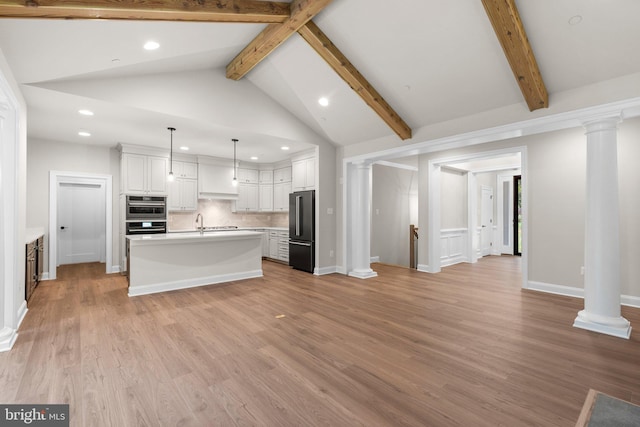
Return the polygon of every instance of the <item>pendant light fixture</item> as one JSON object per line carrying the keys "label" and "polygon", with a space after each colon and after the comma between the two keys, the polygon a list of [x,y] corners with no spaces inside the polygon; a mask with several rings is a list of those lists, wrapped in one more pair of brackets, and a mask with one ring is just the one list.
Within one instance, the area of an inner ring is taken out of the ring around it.
{"label": "pendant light fixture", "polygon": [[172,170],[172,162],[173,142],[173,133],[176,129],[173,127],[169,127],[167,128],[170,132],[171,143],[170,148],[170,171],[168,177],[168,181],[174,181],[174,176]]}
{"label": "pendant light fixture", "polygon": [[238,181],[236,175],[237,164],[236,155],[236,147],[238,140],[239,139],[232,139],[232,141],[234,145],[234,154],[233,165],[234,173],[233,177],[232,184],[234,187],[238,185]]}

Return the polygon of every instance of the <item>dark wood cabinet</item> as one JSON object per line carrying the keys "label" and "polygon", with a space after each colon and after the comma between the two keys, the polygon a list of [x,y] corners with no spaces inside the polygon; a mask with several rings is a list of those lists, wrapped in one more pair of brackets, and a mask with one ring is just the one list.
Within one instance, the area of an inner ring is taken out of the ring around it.
{"label": "dark wood cabinet", "polygon": [[27,243],[26,248],[25,289],[25,299],[28,303],[34,291],[42,277],[43,265],[43,236],[42,236],[31,242]]}

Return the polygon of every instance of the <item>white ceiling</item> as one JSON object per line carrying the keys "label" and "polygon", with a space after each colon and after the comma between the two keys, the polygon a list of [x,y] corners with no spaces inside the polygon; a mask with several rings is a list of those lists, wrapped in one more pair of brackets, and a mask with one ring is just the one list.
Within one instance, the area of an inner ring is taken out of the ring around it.
{"label": "white ceiling", "polygon": [[[298,35],[294,35],[239,82],[226,79],[224,66],[265,27],[259,24],[221,24],[165,22],[30,20],[2,20],[0,26],[0,46],[28,103],[28,138],[114,146],[120,142],[168,148],[168,126],[176,127],[175,146],[188,145],[191,153],[228,157],[232,155],[231,137],[239,138],[238,150],[241,161],[255,154],[261,162],[275,162],[296,151],[307,149],[323,138],[337,145],[350,145],[394,134]],[[335,0],[314,19],[319,26],[413,129],[513,104],[527,109],[480,0],[451,1],[405,0],[400,7],[381,0]],[[601,81],[640,72],[639,0],[619,0],[614,3],[594,0],[538,0],[516,2],[553,105],[554,94]],[[148,39],[159,41],[161,48],[151,52],[141,49]],[[79,108],[93,109],[96,115],[88,118],[76,114]],[[329,97],[331,105],[325,108],[316,103],[319,96]],[[80,129],[93,133],[88,139],[77,136]],[[578,14],[583,20],[572,26],[568,20]],[[283,144],[292,147],[288,154],[279,149]]]}

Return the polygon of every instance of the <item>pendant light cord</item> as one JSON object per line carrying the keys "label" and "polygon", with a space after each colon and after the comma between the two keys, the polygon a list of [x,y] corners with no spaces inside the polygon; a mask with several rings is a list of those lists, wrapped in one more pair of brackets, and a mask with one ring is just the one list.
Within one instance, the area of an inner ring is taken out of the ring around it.
{"label": "pendant light cord", "polygon": [[173,143],[173,133],[176,129],[172,127],[168,127],[167,129],[170,130],[170,175],[172,175],[172,161]]}

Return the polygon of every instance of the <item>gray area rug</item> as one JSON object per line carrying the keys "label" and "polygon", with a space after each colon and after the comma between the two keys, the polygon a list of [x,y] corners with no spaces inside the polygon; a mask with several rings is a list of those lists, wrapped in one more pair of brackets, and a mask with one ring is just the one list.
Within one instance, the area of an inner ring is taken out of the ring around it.
{"label": "gray area rug", "polygon": [[630,403],[605,395],[599,393],[596,398],[596,401],[589,420],[588,427],[640,427],[640,407]]}

